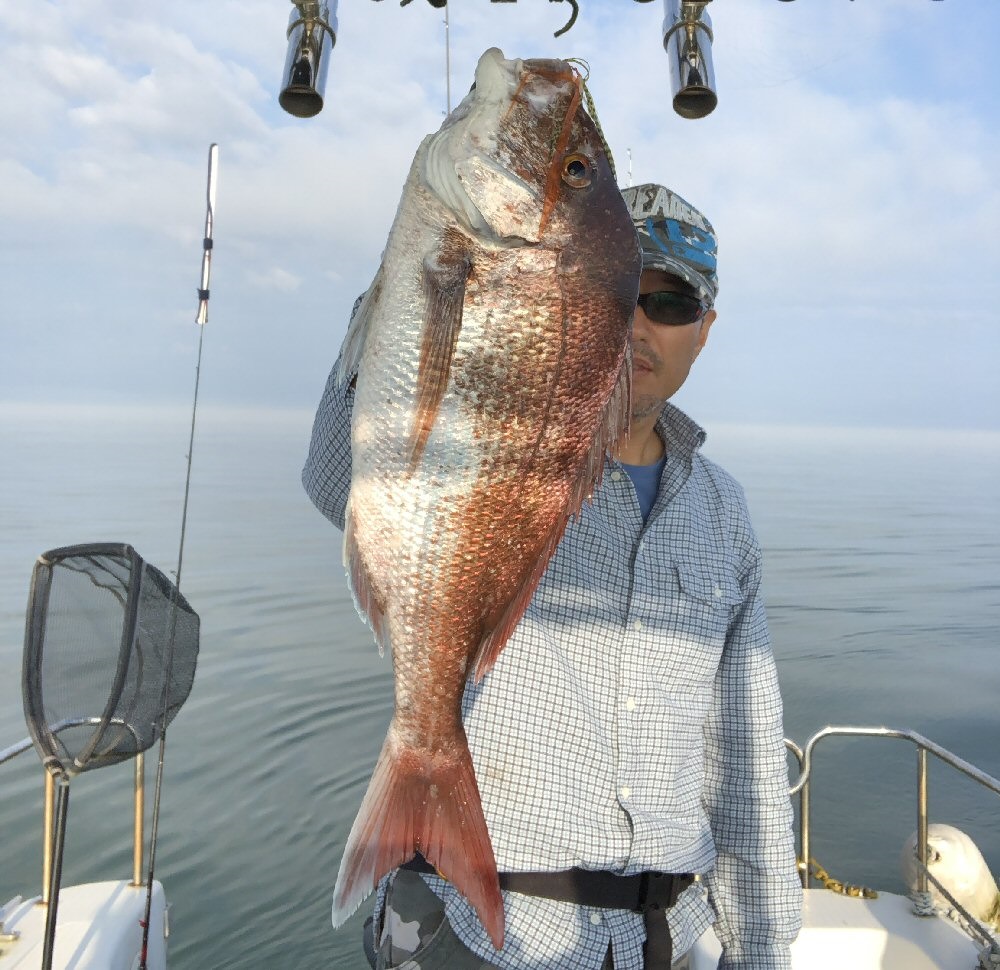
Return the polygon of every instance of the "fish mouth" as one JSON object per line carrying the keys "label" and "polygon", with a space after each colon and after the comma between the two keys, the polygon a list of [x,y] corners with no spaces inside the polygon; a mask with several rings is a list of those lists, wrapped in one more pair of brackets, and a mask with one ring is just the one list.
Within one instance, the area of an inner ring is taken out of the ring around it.
{"label": "fish mouth", "polygon": [[538,245],[554,208],[560,174],[557,166],[579,101],[579,89],[572,92],[566,116],[557,127],[555,151],[547,172],[522,173],[511,168],[505,157],[513,148],[506,143],[513,137],[515,155],[518,132],[508,133],[510,112],[515,103],[527,105],[532,118],[550,106],[550,96],[540,96],[531,87],[538,78],[554,82],[574,78],[561,61],[525,62],[520,59],[506,60],[496,48],[485,52],[476,69],[476,84],[440,130],[425,141],[421,173],[425,185],[453,215],[457,222],[487,246],[516,247]]}

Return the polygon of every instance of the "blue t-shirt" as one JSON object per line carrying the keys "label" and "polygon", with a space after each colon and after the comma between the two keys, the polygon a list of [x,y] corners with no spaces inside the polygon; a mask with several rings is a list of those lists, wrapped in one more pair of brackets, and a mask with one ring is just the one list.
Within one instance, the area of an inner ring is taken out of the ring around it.
{"label": "blue t-shirt", "polygon": [[658,461],[649,465],[633,465],[622,463],[622,466],[629,476],[635,489],[644,522],[648,517],[656,498],[660,479],[666,463],[665,455]]}

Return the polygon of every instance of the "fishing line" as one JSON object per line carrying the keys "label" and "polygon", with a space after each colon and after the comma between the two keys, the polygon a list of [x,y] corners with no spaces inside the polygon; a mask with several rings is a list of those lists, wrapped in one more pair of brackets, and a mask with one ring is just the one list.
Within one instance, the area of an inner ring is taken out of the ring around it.
{"label": "fishing line", "polygon": [[450,31],[449,8],[446,3],[444,8],[445,14],[444,22],[445,36],[445,63],[446,85],[446,116],[451,114],[450,64]]}
{"label": "fishing line", "polygon": [[617,176],[612,152],[605,135],[598,116],[595,103],[587,84],[590,74],[590,64],[582,58],[567,58],[567,63],[573,64],[580,79],[584,100],[586,104],[588,113],[593,120],[607,157],[612,176],[617,180]]}
{"label": "fishing line", "polygon": [[196,322],[199,326],[199,336],[193,399],[178,554],[172,603],[163,692],[162,723],[153,803],[146,899],[139,970],[147,970],[147,956],[159,818],[165,757],[166,733],[177,611],[177,598],[180,592],[189,498],[204,332],[208,317],[209,288],[213,242],[214,214],[217,180],[218,144],[212,143],[209,149],[207,187],[207,201],[200,285],[198,289],[199,304]]}

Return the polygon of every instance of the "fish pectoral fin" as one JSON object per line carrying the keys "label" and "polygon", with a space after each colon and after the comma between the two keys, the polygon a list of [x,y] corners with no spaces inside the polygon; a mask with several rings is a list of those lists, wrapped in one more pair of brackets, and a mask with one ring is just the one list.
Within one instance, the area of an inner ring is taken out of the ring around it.
{"label": "fish pectoral fin", "polygon": [[423,263],[422,280],[427,310],[423,333],[417,383],[417,397],[414,421],[410,437],[410,468],[414,467],[420,459],[434,425],[448,382],[454,351],[460,334],[466,284],[472,265],[470,250],[465,236],[453,229],[445,229],[439,249]]}
{"label": "fish pectoral fin", "polygon": [[333,924],[338,927],[351,915],[384,875],[420,853],[471,903],[497,950],[502,947],[504,936],[504,910],[496,864],[468,747],[463,732],[460,750],[441,752],[403,748],[394,738],[392,726],[349,836],[334,891]]}

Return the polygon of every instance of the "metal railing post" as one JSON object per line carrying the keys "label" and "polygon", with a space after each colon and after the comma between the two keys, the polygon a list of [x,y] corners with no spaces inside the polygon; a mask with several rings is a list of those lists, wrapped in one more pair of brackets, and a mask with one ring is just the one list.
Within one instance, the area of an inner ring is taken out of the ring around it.
{"label": "metal railing post", "polygon": [[799,790],[799,820],[800,824],[799,855],[802,861],[802,867],[799,873],[803,888],[809,888],[811,878],[809,870],[810,835],[809,814],[810,810],[809,791],[809,778],[803,774],[804,764],[804,751],[791,739],[785,737],[784,742],[787,751],[791,752],[796,759],[799,771],[799,778],[791,791]]}
{"label": "metal railing post", "polygon": [[809,862],[811,855],[811,842],[810,819],[811,806],[810,799],[810,785],[808,777],[800,792],[800,813],[801,841],[803,868],[801,875],[802,884],[804,889],[810,888],[811,882],[811,875]]}
{"label": "metal railing post", "polygon": [[143,885],[144,828],[144,755],[141,751],[135,758],[134,793],[134,833],[133,856],[133,876],[132,883],[135,887]]}
{"label": "metal railing post", "polygon": [[[927,749],[922,745],[918,745],[917,752],[917,846],[918,858],[926,865],[928,858],[928,768]],[[918,884],[916,889],[922,893],[927,892],[928,884],[926,869],[921,865],[917,871]]]}
{"label": "metal railing post", "polygon": [[49,905],[49,890],[52,868],[53,857],[52,852],[54,825],[55,786],[53,775],[46,769],[44,775],[43,830],[42,843],[42,887],[40,905]]}
{"label": "metal railing post", "polygon": [[[886,727],[827,726],[811,736],[802,748],[800,776],[790,788],[789,795],[800,794],[801,850],[807,867],[810,850],[810,825],[809,786],[811,781],[814,753],[819,742],[829,737],[873,737],[903,740],[913,743],[918,750],[917,803],[917,851],[920,861],[926,865],[928,829],[928,752],[975,782],[1000,796],[1000,781],[917,732]],[[925,871],[918,871],[918,888],[920,892],[927,892],[928,880]],[[811,876],[806,872],[803,879],[803,887],[808,888]],[[795,743],[785,739],[788,750],[795,750]]]}

